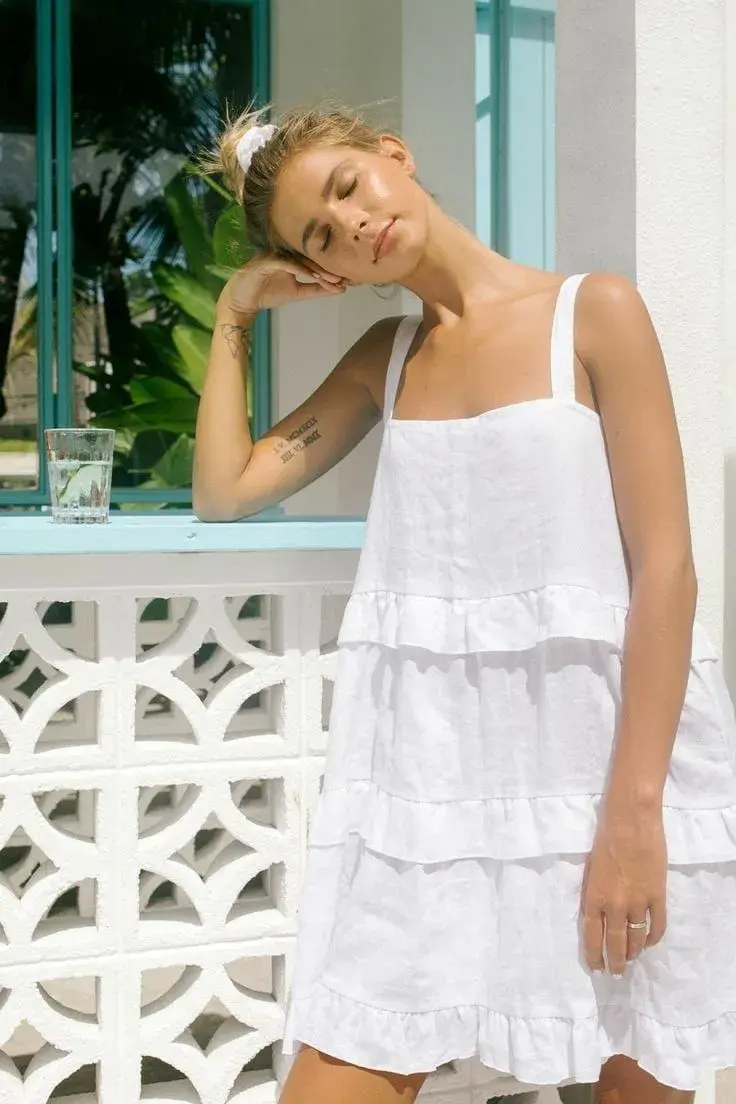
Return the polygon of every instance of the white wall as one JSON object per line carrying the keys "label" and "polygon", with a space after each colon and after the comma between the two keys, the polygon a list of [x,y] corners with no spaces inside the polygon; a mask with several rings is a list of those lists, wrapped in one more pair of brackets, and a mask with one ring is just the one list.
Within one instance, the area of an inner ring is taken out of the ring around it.
{"label": "white wall", "polygon": [[695,554],[701,581],[701,612],[717,640],[722,643],[724,522],[723,503],[722,367],[725,354],[723,306],[724,222],[724,167],[723,20],[727,0],[643,0],[637,0],[637,276],[660,331],[677,398],[680,427],[688,469]]}
{"label": "white wall", "polygon": [[560,272],[588,271],[605,268],[635,276],[636,263],[635,174],[635,119],[636,107],[634,13],[634,0],[558,0],[556,26],[556,113],[557,181],[556,258]]}
{"label": "white wall", "polygon": [[725,460],[724,526],[725,530],[725,602],[724,657],[731,693],[736,699],[736,6],[732,3],[725,6],[725,69],[726,105],[724,193],[725,215],[724,247],[725,251],[724,275],[725,339],[723,366],[723,409]]}
{"label": "white wall", "polygon": [[[473,181],[474,87],[473,78],[474,0],[452,0],[452,19],[447,19],[447,0],[314,0],[298,4],[291,0],[273,0],[273,98],[277,109],[331,97],[348,106],[369,106],[368,115],[403,134],[416,156],[422,181],[454,216],[472,226],[474,214]],[[413,297],[398,293],[386,302],[368,288],[360,288],[338,301],[289,307],[276,312],[273,319],[275,400],[276,413],[281,417],[305,399],[358,336],[378,318],[414,309]],[[339,467],[286,503],[288,513],[344,514],[365,513],[375,468],[379,434],[376,430]]]}
{"label": "white wall", "polygon": [[473,0],[403,0],[402,87],[402,124],[404,136],[416,156],[420,179],[446,211],[465,225],[474,226],[475,100],[474,59],[475,53],[475,5]]}
{"label": "white wall", "polygon": [[641,0],[558,0],[558,255],[560,268],[574,272],[602,266],[634,274],[658,329],[668,365],[686,462],[695,555],[700,583],[700,614],[716,642],[723,643],[724,551],[722,370],[725,356],[723,305],[724,224],[724,165],[723,20],[727,0]]}

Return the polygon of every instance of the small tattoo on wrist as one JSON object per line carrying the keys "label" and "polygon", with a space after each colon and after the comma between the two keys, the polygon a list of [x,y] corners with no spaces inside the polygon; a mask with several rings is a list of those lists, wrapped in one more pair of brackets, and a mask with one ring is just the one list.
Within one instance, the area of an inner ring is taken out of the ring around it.
{"label": "small tattoo on wrist", "polygon": [[219,327],[233,357],[239,356],[240,351],[248,348],[248,339],[249,327],[230,323],[221,323]]}

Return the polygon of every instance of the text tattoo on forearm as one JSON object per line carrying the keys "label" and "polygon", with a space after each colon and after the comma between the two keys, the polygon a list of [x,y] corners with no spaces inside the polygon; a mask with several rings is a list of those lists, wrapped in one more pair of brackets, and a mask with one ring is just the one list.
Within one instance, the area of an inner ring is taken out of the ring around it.
{"label": "text tattoo on forearm", "polygon": [[321,439],[321,434],[317,426],[317,419],[314,415],[286,436],[283,442],[276,446],[275,452],[280,455],[282,464],[287,462],[300,452],[304,450],[317,441]]}

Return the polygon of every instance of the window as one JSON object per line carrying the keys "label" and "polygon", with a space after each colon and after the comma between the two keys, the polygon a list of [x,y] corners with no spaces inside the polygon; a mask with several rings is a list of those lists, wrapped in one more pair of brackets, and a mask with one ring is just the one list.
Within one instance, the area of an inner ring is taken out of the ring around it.
{"label": "window", "polygon": [[555,154],[554,131],[554,68],[555,0],[485,0],[476,4],[476,227],[479,237],[498,251],[522,263],[550,269],[554,267]]}
{"label": "window", "polygon": [[[0,0],[0,505],[40,505],[47,501],[46,465],[40,462],[43,428],[55,425],[110,425],[117,430],[112,502],[120,505],[189,503],[194,420],[212,323],[213,303],[230,270],[246,257],[241,211],[217,184],[191,173],[192,157],[211,144],[226,105],[268,101],[268,0],[128,0],[122,5],[93,0]],[[257,320],[249,392],[254,433],[261,433],[269,422],[268,321]]]}

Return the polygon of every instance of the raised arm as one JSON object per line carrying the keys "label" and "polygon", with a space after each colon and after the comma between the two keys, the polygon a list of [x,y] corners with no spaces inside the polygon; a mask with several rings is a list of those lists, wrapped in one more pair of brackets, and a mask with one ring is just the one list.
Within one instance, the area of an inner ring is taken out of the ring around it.
{"label": "raised arm", "polygon": [[278,503],[318,478],[351,451],[379,420],[381,386],[397,321],[388,319],[376,324],[355,344],[308,400],[253,444],[248,425],[245,381],[250,328],[258,309],[292,300],[338,294],[343,285],[330,286],[327,280],[303,285],[295,279],[298,267],[268,261],[262,267],[277,265],[275,277],[257,299],[240,278],[227,287],[220,301],[207,374],[198,415],[193,486],[194,510],[203,521],[220,521],[241,518]]}

